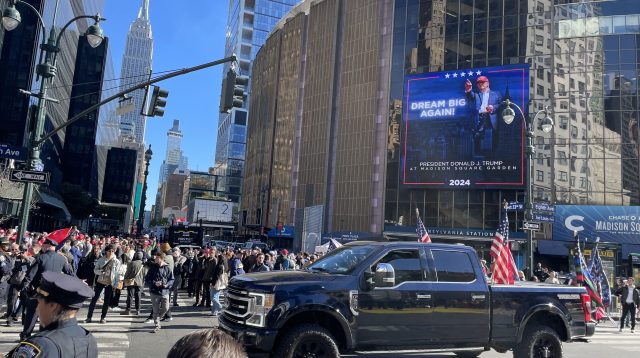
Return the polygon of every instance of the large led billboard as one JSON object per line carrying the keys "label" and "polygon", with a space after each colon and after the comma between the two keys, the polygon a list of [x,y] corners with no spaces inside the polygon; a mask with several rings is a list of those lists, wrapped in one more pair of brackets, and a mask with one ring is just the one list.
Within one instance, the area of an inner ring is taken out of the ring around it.
{"label": "large led billboard", "polygon": [[405,80],[404,117],[402,184],[411,187],[446,188],[517,188],[524,186],[524,129],[520,112],[513,106],[517,116],[510,125],[503,122],[502,115],[504,100],[508,98],[527,113],[529,66],[524,64],[495,67],[491,67],[408,75]]}

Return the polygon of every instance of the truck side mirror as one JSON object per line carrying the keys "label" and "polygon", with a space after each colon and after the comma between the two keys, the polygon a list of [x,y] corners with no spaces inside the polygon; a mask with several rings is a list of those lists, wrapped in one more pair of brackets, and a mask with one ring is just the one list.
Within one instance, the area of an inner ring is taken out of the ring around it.
{"label": "truck side mirror", "polygon": [[375,287],[391,287],[395,286],[395,271],[392,265],[385,263],[380,263],[376,266],[375,277]]}

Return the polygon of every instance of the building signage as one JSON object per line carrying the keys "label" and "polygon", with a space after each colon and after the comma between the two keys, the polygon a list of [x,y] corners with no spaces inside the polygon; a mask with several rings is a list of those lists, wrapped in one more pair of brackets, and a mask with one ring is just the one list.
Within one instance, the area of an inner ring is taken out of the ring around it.
{"label": "building signage", "polygon": [[529,71],[528,64],[514,65],[419,74],[406,76],[403,115],[404,130],[403,137],[403,164],[401,175],[403,184],[412,187],[447,188],[521,188],[524,184],[524,150],[522,116],[515,106],[516,118],[509,126],[503,122],[501,114],[504,107],[502,101],[508,98],[527,112]]}
{"label": "building signage", "polygon": [[4,144],[0,144],[0,158],[4,158],[20,160],[24,160],[26,157],[27,149],[23,147],[17,147]]}
{"label": "building signage", "polygon": [[612,243],[636,244],[640,243],[640,207],[636,206],[596,206],[574,205],[555,205],[555,220],[553,228],[553,239],[557,240],[570,241],[574,240],[572,232],[576,231],[580,237],[592,240],[600,237],[600,242]]}

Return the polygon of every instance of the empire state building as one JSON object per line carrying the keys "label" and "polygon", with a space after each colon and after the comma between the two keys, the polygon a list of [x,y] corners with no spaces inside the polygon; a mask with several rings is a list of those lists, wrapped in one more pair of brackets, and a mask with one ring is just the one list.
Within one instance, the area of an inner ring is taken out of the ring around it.
{"label": "empire state building", "polygon": [[[151,26],[149,19],[149,0],[143,0],[137,19],[131,25],[127,36],[125,52],[123,56],[121,72],[120,91],[134,86],[148,79],[152,66],[153,40]],[[126,140],[142,144],[144,140],[145,126],[145,117],[140,114],[144,99],[144,90],[140,89],[135,91],[130,94],[134,106],[134,110],[121,116],[120,119],[120,132],[122,137]]]}

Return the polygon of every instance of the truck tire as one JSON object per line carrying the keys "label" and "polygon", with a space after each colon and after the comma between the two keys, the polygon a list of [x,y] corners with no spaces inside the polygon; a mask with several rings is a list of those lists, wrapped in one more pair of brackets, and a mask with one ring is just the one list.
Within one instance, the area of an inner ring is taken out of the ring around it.
{"label": "truck tire", "polygon": [[521,342],[514,347],[513,354],[514,358],[540,358],[544,357],[549,358],[561,358],[563,353],[562,350],[562,342],[556,331],[549,327],[540,325],[536,325],[526,329]]}
{"label": "truck tire", "polygon": [[484,351],[458,351],[453,353],[458,357],[463,358],[475,358],[479,356]]}
{"label": "truck tire", "polygon": [[291,358],[304,357],[327,358],[339,358],[340,355],[338,347],[329,331],[320,326],[311,324],[303,324],[294,327],[286,333],[278,345],[277,349],[272,356],[275,358]]}

